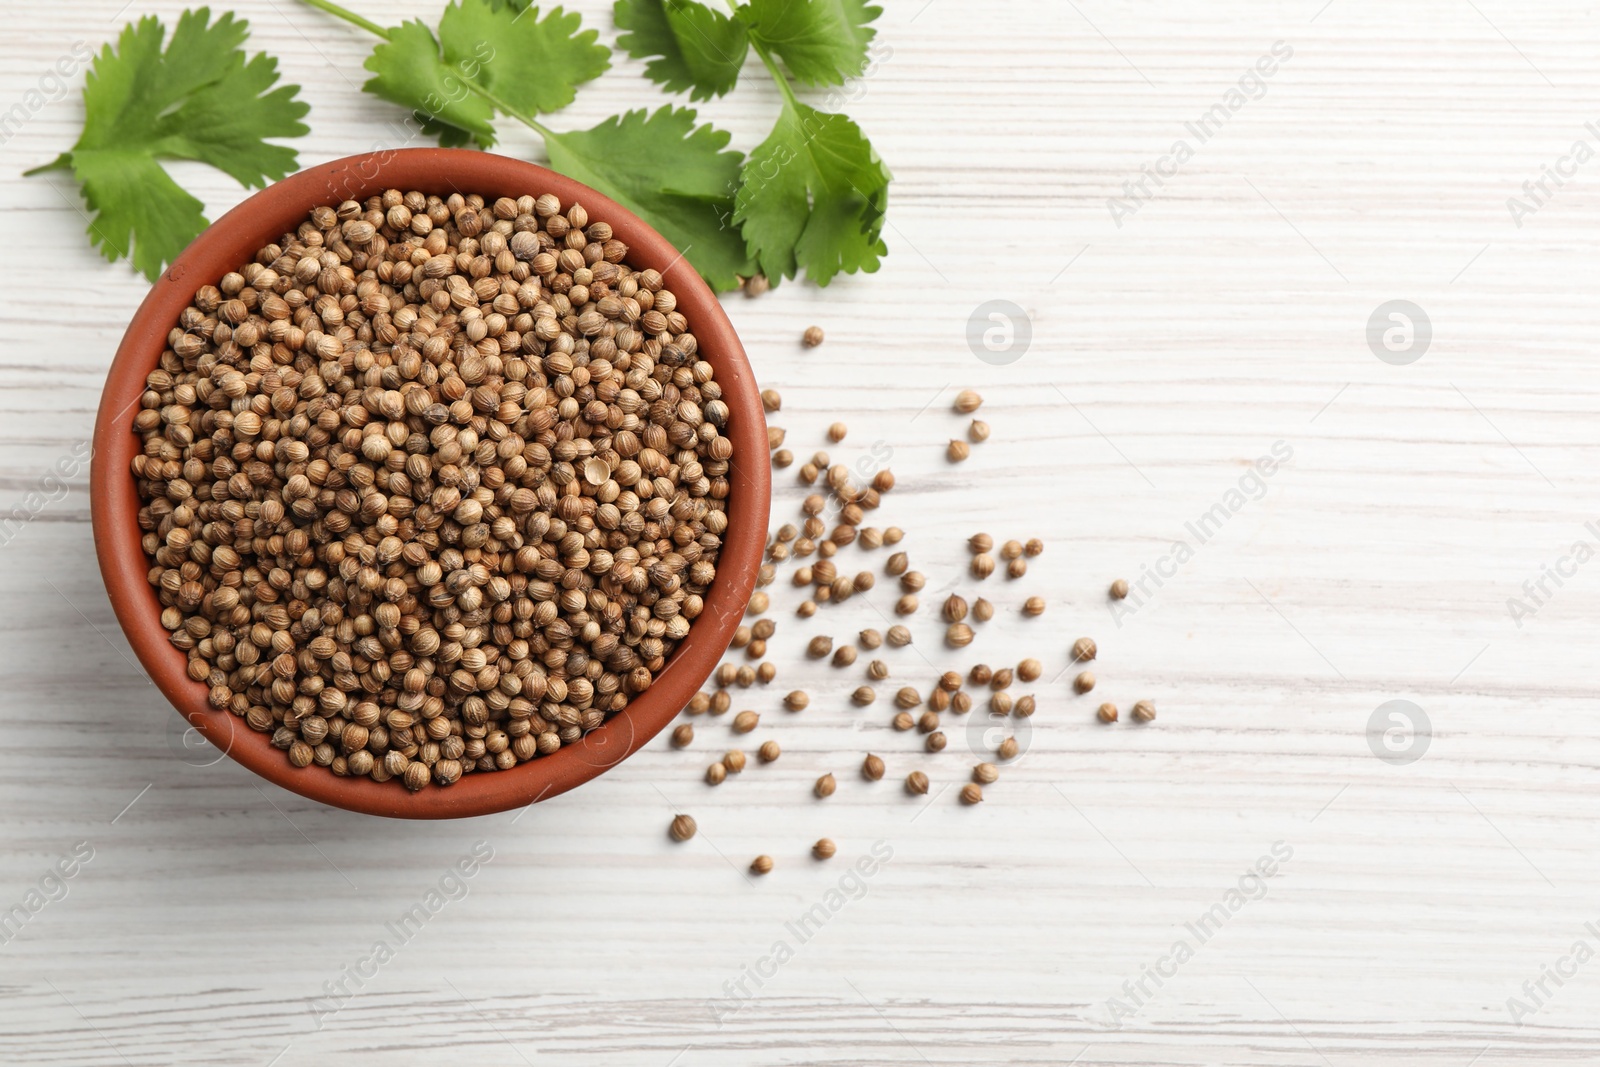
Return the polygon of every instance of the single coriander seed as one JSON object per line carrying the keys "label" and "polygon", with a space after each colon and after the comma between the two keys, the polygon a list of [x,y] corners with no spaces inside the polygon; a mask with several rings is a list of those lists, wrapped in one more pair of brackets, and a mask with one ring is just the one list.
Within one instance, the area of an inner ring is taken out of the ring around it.
{"label": "single coriander seed", "polygon": [[886,641],[892,647],[904,647],[912,644],[913,640],[912,634],[907,627],[898,624],[890,627],[886,634]]}
{"label": "single coriander seed", "polygon": [[874,650],[882,646],[883,640],[882,634],[874,628],[861,630],[858,636],[858,642],[862,649]]}
{"label": "single coriander seed", "polygon": [[684,842],[694,837],[697,831],[696,821],[690,816],[686,814],[677,814],[670,824],[669,833],[672,839],[677,842]]}
{"label": "single coriander seed", "polygon": [[897,601],[894,609],[896,614],[904,616],[913,614],[919,609],[919,599],[913,594],[908,593],[900,597]]}
{"label": "single coriander seed", "polygon": [[960,792],[959,797],[962,804],[970,806],[981,803],[984,799],[981,786],[974,782],[964,785]]}
{"label": "single coriander seed", "polygon": [[967,442],[956,439],[950,439],[947,446],[947,457],[950,462],[957,463],[966,460],[970,454],[970,447]]}
{"label": "single coriander seed", "polygon": [[982,443],[989,438],[991,429],[988,423],[979,419],[972,419],[968,429],[969,440],[975,443]]}
{"label": "single coriander seed", "polygon": [[1126,580],[1118,578],[1112,582],[1109,589],[1109,595],[1114,599],[1120,600],[1126,598],[1129,594],[1130,589],[1129,584]]}
{"label": "single coriander seed", "polygon": [[711,764],[708,768],[705,776],[707,783],[714,786],[720,784],[725,780],[727,773],[726,766],[720,761]]}
{"label": "single coriander seed", "polygon": [[1097,654],[1097,646],[1092,638],[1082,637],[1075,641],[1072,647],[1072,654],[1075,661],[1086,662],[1094,660]]}
{"label": "single coriander seed", "polygon": [[818,778],[812,790],[817,798],[825,798],[832,795],[836,788],[836,780],[830,772]]}
{"label": "single coriander seed", "polygon": [[983,399],[976,391],[969,389],[963,389],[957,396],[953,405],[956,412],[962,414],[970,414],[975,411],[981,406]]}
{"label": "single coriander seed", "polygon": [[758,713],[752,710],[746,710],[738,713],[734,718],[732,724],[733,733],[743,734],[751,732],[758,726],[760,717]]}
{"label": "single coriander seed", "polygon": [[1031,617],[1036,617],[1044,613],[1046,606],[1044,598],[1039,596],[1032,596],[1025,601],[1021,612],[1026,616]]}
{"label": "single coriander seed", "polygon": [[977,533],[968,538],[967,544],[970,552],[976,554],[989,552],[993,547],[993,537],[986,533]]}
{"label": "single coriander seed", "polygon": [[994,612],[993,604],[986,599],[980,597],[973,602],[972,611],[973,618],[981,623],[992,619]]}
{"label": "single coriander seed", "polygon": [[783,702],[786,709],[792,712],[797,712],[805,709],[809,704],[809,696],[805,691],[795,690],[786,695]]}
{"label": "single coriander seed", "polygon": [[777,671],[775,665],[770,662],[764,662],[757,669],[757,679],[761,684],[765,684],[769,683],[775,679]]}
{"label": "single coriander seed", "polygon": [[968,675],[968,681],[975,686],[981,686],[989,684],[993,676],[992,670],[987,664],[979,663],[971,668]]}
{"label": "single coriander seed", "polygon": [[908,566],[908,555],[904,552],[896,552],[887,559],[885,566],[886,573],[892,576],[900,576],[905,574]]}
{"label": "single coriander seed", "polygon": [[872,754],[868,754],[863,763],[861,770],[863,777],[871,781],[881,780],[885,772],[885,764],[881,758]]}
{"label": "single coriander seed", "polygon": [[778,743],[772,739],[762,743],[757,752],[759,760],[764,763],[770,763],[776,761],[781,754],[781,749]]}
{"label": "single coriander seed", "polygon": [[1009,561],[1006,568],[1008,578],[1013,579],[1017,579],[1022,577],[1026,574],[1027,568],[1027,564],[1025,559],[1020,556]]}
{"label": "single coriander seed", "polygon": [[763,402],[764,410],[769,413],[777,412],[781,409],[782,403],[781,394],[775,389],[768,389],[761,391],[761,397]]}
{"label": "single coriander seed", "polygon": [[774,862],[771,856],[763,854],[756,857],[752,862],[750,866],[750,870],[757,875],[765,875],[771,872],[774,866]]}
{"label": "single coriander seed", "polygon": [[1037,538],[1031,538],[1024,544],[1024,554],[1029,557],[1038,557],[1044,550],[1044,545],[1041,539]]}
{"label": "single coriander seed", "polygon": [[813,857],[818,860],[826,860],[832,858],[836,853],[836,845],[831,839],[821,838],[813,845],[812,852]]}
{"label": "single coriander seed", "polygon": [[918,769],[909,773],[905,780],[905,788],[908,793],[914,795],[925,795],[929,788],[929,780],[926,774]]}
{"label": "single coriander seed", "polygon": [[964,620],[968,613],[968,605],[966,600],[957,594],[952,593],[943,603],[941,611],[942,618],[948,623],[958,623]]}
{"label": "single coriander seed", "polygon": [[893,719],[891,724],[894,729],[901,732],[907,731],[913,728],[916,721],[909,711],[902,711],[897,713]]}
{"label": "single coriander seed", "polygon": [[973,577],[980,580],[987,579],[993,572],[995,568],[995,562],[992,556],[987,553],[980,553],[972,557],[970,565],[970,572]]}
{"label": "single coriander seed", "polygon": [[850,666],[856,661],[857,653],[855,647],[851,645],[840,645],[834,652],[832,659],[833,667],[840,668]]}
{"label": "single coriander seed", "polygon": [[1027,718],[1032,716],[1036,709],[1036,700],[1031,694],[1018,697],[1015,702],[1013,712],[1017,718]]}
{"label": "single coriander seed", "polygon": [[900,527],[890,526],[884,532],[883,541],[885,545],[893,545],[899,543],[903,538],[904,532]]}
{"label": "single coriander seed", "polygon": [[944,750],[947,744],[947,736],[941,731],[937,731],[928,734],[925,740],[925,747],[928,752],[938,752]]}
{"label": "single coriander seed", "polygon": [[876,699],[876,693],[872,687],[863,685],[853,691],[851,699],[853,704],[863,707],[871,705]]}
{"label": "single coriander seed", "polygon": [[997,690],[1008,688],[1013,681],[1014,673],[1011,668],[1001,668],[993,673],[989,683],[992,689]]}
{"label": "single coriander seed", "polygon": [[1019,745],[1014,737],[1008,737],[1001,742],[997,749],[997,756],[1002,760],[1010,760],[1015,758],[1019,753]]}
{"label": "single coriander seed", "polygon": [[807,328],[802,335],[802,341],[805,346],[815,348],[824,342],[824,331],[819,327],[814,325]]}
{"label": "single coriander seed", "polygon": [[1016,677],[1023,682],[1034,682],[1042,675],[1042,663],[1036,658],[1026,658],[1019,663],[1016,669]]}
{"label": "single coriander seed", "polygon": [[890,673],[887,663],[882,660],[874,659],[869,664],[867,670],[867,675],[871,680],[880,681],[888,678]]}
{"label": "single coriander seed", "polygon": [[676,726],[671,735],[671,741],[674,747],[682,749],[692,744],[694,737],[694,730],[692,724],[684,723]]}
{"label": "single coriander seed", "polygon": [[922,700],[920,695],[914,687],[906,686],[898,690],[895,699],[896,706],[905,709],[915,708],[921,704]]}
{"label": "single coriander seed", "polygon": [[809,641],[807,651],[811,658],[818,659],[828,656],[833,647],[831,637],[824,635],[817,635]]}
{"label": "single coriander seed", "polygon": [[827,436],[830,442],[837,443],[842,442],[847,435],[848,429],[845,423],[841,422],[834,422],[828,427]]}
{"label": "single coriander seed", "polygon": [[939,728],[941,720],[939,714],[934,711],[930,710],[923,713],[918,720],[918,729],[923,733],[931,733]]}
{"label": "single coriander seed", "polygon": [[1102,723],[1113,723],[1118,721],[1118,710],[1115,704],[1108,702],[1100,705],[1097,711],[1097,716]]}
{"label": "single coriander seed", "polygon": [[1132,713],[1135,719],[1141,722],[1152,722],[1156,717],[1156,710],[1152,701],[1142,700],[1135,703],[1132,709]]}
{"label": "single coriander seed", "polygon": [[730,774],[740,774],[746,767],[746,756],[741,750],[729,750],[724,756],[722,762]]}
{"label": "single coriander seed", "polygon": [[961,622],[951,623],[947,628],[945,638],[947,646],[954,648],[961,648],[971,644],[974,638],[974,632],[970,626]]}
{"label": "single coriander seed", "polygon": [[1076,676],[1073,683],[1074,688],[1077,693],[1082,694],[1089,692],[1094,688],[1096,680],[1092,672],[1088,671],[1083,671]]}
{"label": "single coriander seed", "polygon": [[982,785],[993,784],[998,778],[998,770],[992,763],[980,762],[974,766],[972,773],[972,782]]}

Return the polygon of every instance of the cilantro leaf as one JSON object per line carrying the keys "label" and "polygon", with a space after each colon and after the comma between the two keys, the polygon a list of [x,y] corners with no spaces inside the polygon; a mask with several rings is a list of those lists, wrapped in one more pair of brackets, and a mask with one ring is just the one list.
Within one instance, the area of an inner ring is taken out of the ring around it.
{"label": "cilantro leaf", "polygon": [[618,37],[618,45],[636,59],[650,59],[645,75],[671,92],[690,90],[692,100],[705,100],[728,93],[735,85],[748,51],[748,36],[743,22],[719,13],[696,0],[616,0],[613,16],[618,28],[631,31]]}
{"label": "cilantro leaf", "polygon": [[496,143],[494,116],[496,110],[524,119],[563,108],[574,100],[577,86],[598,76],[609,68],[609,50],[596,42],[597,30],[580,31],[582,16],[555,8],[541,20],[538,7],[517,8],[504,0],[458,0],[443,11],[437,37],[420,21],[409,21],[389,31],[387,40],[376,46],[364,65],[375,74],[363,89],[412,110],[426,131],[448,146],[474,142],[487,149]]}
{"label": "cilantro leaf", "polygon": [[875,272],[887,250],[881,234],[891,175],[865,136],[847,116],[822,112],[794,101],[787,103],[771,135],[748,156],[737,197],[735,217],[761,269],[769,278],[793,277],[801,266],[818,285],[826,285],[837,273]]}
{"label": "cilantro leaf", "polygon": [[249,24],[227,12],[212,24],[208,8],[182,12],[165,51],[166,27],[152,15],[125,26],[114,48],[108,44],[95,58],[84,87],[85,122],[74,148],[43,169],[71,168],[94,215],[88,229],[92,243],[111,261],[130,256],[135,268],[152,280],[207,225],[201,202],[176,183],[157,160],[180,159],[204,162],[225,172],[247,187],[261,187],[297,168],[295,150],[266,142],[265,138],[300,136],[309,130],[300,120],[310,107],[297,99],[298,85],[278,86],[277,60],[261,52],[247,59],[242,48]]}
{"label": "cilantro leaf", "polygon": [[737,287],[740,277],[754,272],[744,239],[732,220],[733,190],[737,187],[743,156],[738,151],[725,151],[731,135],[708,124],[696,126],[696,111],[667,105],[652,113],[640,110],[612,117],[590,129],[546,135],[545,142],[553,168],[593,187],[637,213],[677,247],[716,290]]}
{"label": "cilantro leaf", "polygon": [[861,73],[867,62],[867,49],[876,32],[869,25],[882,11],[865,0],[753,0],[738,11],[756,42],[781,57],[789,70],[799,81],[813,85],[837,85]]}

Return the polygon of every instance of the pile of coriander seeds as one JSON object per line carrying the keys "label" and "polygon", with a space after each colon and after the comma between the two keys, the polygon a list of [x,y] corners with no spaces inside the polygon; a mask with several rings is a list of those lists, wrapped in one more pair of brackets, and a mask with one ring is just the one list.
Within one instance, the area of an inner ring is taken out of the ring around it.
{"label": "pile of coriander seeds", "polygon": [[[965,574],[930,577],[912,564],[900,527],[867,525],[897,485],[891,470],[853,468],[820,450],[799,465],[797,473],[805,492],[797,518],[773,530],[745,623],[734,636],[729,655],[712,676],[713,687],[693,698],[671,737],[676,748],[692,747],[698,721],[703,732],[727,730],[729,748],[703,771],[708,785],[725,786],[753,766],[741,745],[755,742],[759,765],[777,760],[780,742],[764,734],[761,714],[738,706],[753,701],[749,689],[775,681],[777,670],[765,657],[780,627],[772,614],[781,598],[798,618],[794,642],[814,681],[830,670],[860,673],[847,697],[828,710],[804,688],[790,688],[780,703],[787,714],[866,713],[890,728],[875,751],[863,753],[858,766],[830,768],[809,784],[812,796],[826,805],[846,772],[869,783],[897,781],[913,801],[936,791],[929,804],[948,792],[959,805],[977,805],[1024,749],[1016,734],[1039,707],[1037,692],[1059,687],[1083,698],[1097,687],[1090,665],[1099,655],[1093,638],[1080,637],[1064,650],[1045,648],[1066,661],[1051,678],[1035,652],[1007,665],[976,662],[967,650],[982,627],[1004,610],[1028,621],[1046,614],[1047,598],[1029,589],[1029,563],[1047,550],[1041,538],[998,540],[985,531],[967,537]],[[875,589],[879,581],[895,585],[890,601],[880,610],[884,624],[837,636],[824,622],[828,608]],[[943,627],[942,648],[920,648],[891,667],[889,652],[915,643],[909,622],[924,612],[936,612]],[[784,471],[797,463],[782,428],[768,426],[773,466]],[[984,403],[978,392],[964,388],[950,407],[955,415],[970,418]],[[694,818],[680,814],[669,835],[679,843],[695,835]],[[1086,708],[1089,718],[1111,724],[1119,718],[1115,703]],[[811,857],[824,861],[837,853],[834,839],[824,838],[809,847]],[[1134,723],[1154,721],[1154,703],[1143,699],[1133,706]],[[764,852],[749,866],[753,874],[768,874],[775,866],[773,855]],[[782,396],[771,388],[762,394],[769,417],[782,410]],[[974,417],[967,436],[975,443],[989,439],[989,426]],[[840,444],[849,429],[838,421],[825,429],[828,443]],[[948,462],[964,462],[971,452],[946,448]],[[983,718],[981,729],[967,731],[968,716]],[[955,745],[946,733],[960,726]],[[931,762],[913,753],[937,754]]]}
{"label": "pile of coriander seeds", "polygon": [[199,289],[173,329],[133,421],[144,447],[131,466],[142,502],[138,519],[164,626],[189,659],[189,677],[210,687],[210,702],[267,735],[294,766],[400,782],[413,791],[516,765],[575,742],[648,688],[704,605],[725,531],[731,445],[720,387],[659,272],[630,269],[609,225],[551,195],[499,199],[396,191],[321,208],[239,270]]}

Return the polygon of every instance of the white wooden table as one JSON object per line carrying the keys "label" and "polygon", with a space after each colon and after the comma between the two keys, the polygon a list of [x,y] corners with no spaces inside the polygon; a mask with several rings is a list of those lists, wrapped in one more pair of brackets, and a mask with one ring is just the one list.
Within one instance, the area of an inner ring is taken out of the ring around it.
{"label": "white wooden table", "polygon": [[[1098,638],[1100,687],[1088,698],[1041,684],[1028,750],[973,810],[953,802],[972,760],[963,727],[938,757],[888,729],[887,694],[868,712],[847,705],[861,672],[816,667],[800,655],[807,636],[883,625],[893,583],[802,623],[786,582],[775,585],[778,683],[741,696],[785,755],[714,790],[699,775],[727,741],[725,721],[704,721],[690,753],[656,742],[590,786],[524,813],[443,826],[377,821],[306,803],[183,743],[181,723],[132,662],[94,568],[82,454],[105,368],[145,284],[88,249],[71,185],[18,174],[71,144],[81,118],[77,92],[41,107],[0,150],[0,205],[9,251],[0,308],[0,508],[36,511],[0,547],[1,910],[53,895],[0,950],[0,1061],[10,1064],[967,1064],[1497,1064],[1593,1062],[1600,1053],[1600,928],[1595,626],[1600,563],[1560,563],[1577,541],[1600,547],[1597,443],[1600,160],[1580,166],[1519,228],[1506,202],[1583,140],[1600,149],[1599,27],[1588,4],[1493,0],[1178,2],[887,0],[880,31],[894,52],[849,107],[895,171],[885,269],[820,290],[798,284],[728,306],[802,456],[841,418],[850,463],[886,442],[900,483],[874,521],[899,524],[931,590],[966,584],[964,537],[978,530],[1048,542],[1025,580],[987,583],[1000,614],[959,658],[940,648],[932,596],[915,622],[917,646],[890,654],[897,684],[929,685],[932,667],[1039,655],[1054,679],[1075,636]],[[234,4],[313,106],[307,164],[380,142],[395,110],[357,91],[367,39],[287,0]],[[0,110],[19,100],[76,40],[98,48],[128,17],[180,4],[77,0],[7,12]],[[992,298],[1025,308],[1033,343],[1008,366],[980,362],[965,341],[969,315]],[[1380,360],[1366,341],[1369,316],[1401,298],[1426,310],[1432,344],[1406,366]],[[1420,760],[1375,757],[1368,719],[1390,699],[1422,707],[1434,731]],[[661,99],[625,60],[558,119],[567,128]],[[777,97],[751,70],[747,89],[703,109],[748,148],[763,136]],[[942,459],[959,387],[980,389],[994,437],[958,468]],[[1190,130],[1280,40],[1280,63],[1203,144]],[[1107,613],[1106,582],[1152,568],[1173,575],[1119,625]],[[215,215],[244,194],[216,171],[175,167]],[[1093,705],[1150,697],[1161,709],[1154,725],[1097,725]],[[1293,453],[1254,499],[1228,497],[1276,442]],[[442,881],[453,896],[403,938],[389,928]],[[438,3],[355,4],[381,20],[436,16]],[[694,813],[702,833],[681,847],[663,833],[675,810]],[[1172,174],[1141,204],[1122,189],[1148,166]],[[493,857],[459,884],[444,877],[480,840]],[[897,780],[920,766],[935,780],[933,800],[906,797]],[[854,771],[869,747],[889,761],[889,778],[869,786]],[[892,857],[829,898],[873,844]],[[1534,602],[1521,588],[1558,565],[1573,573]],[[774,516],[793,515],[803,490],[781,475]],[[814,697],[804,715],[781,713],[780,693],[801,685]],[[76,847],[91,858],[60,883],[49,872]],[[801,937],[788,924],[820,903],[827,921]],[[1240,878],[1281,842],[1273,878]],[[613,39],[607,3],[575,5]],[[841,787],[825,804],[808,790],[829,769]],[[823,834],[840,843],[830,864],[806,854]],[[1016,614],[1031,592],[1050,600],[1040,620]],[[766,879],[742,871],[762,851],[778,860]],[[829,341],[805,352],[796,338],[815,322]],[[532,140],[512,132],[504,150],[538,159]],[[1220,503],[1205,543],[1186,528]],[[394,958],[367,964],[379,938]]]}

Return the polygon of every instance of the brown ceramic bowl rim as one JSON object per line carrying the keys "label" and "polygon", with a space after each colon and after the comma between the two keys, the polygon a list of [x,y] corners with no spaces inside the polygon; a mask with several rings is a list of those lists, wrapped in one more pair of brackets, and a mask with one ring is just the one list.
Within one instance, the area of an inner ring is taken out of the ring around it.
{"label": "brown ceramic bowl rim", "polygon": [[[639,749],[671,721],[707,679],[725,650],[751,596],[765,543],[770,494],[765,418],[755,376],[731,323],[711,289],[673,246],[632,212],[575,180],[523,161],[475,150],[396,149],[349,157],[304,170],[249,197],[202,233],[159,279],[138,309],[112,362],[97,415],[91,471],[92,524],[98,560],[117,619],[152,681],[199,733],[254,773],[301,796],[353,811],[396,818],[437,819],[489,814],[548,799],[592,779]],[[396,782],[337,776],[318,765],[296,770],[281,751],[226,710],[211,709],[206,686],[187,677],[187,655],[172,645],[162,626],[136,519],[139,503],[130,465],[139,445],[132,429],[132,413],[172,329],[197,289],[250,262],[258,250],[293,229],[318,205],[368,197],[391,187],[440,194],[477,193],[487,198],[554,193],[567,206],[577,201],[629,246],[629,264],[661,271],[699,343],[700,356],[712,364],[730,410],[727,432],[734,446],[726,539],[703,611],[651,687],[579,742],[505,771],[471,773],[450,787],[431,786],[413,795]]]}

